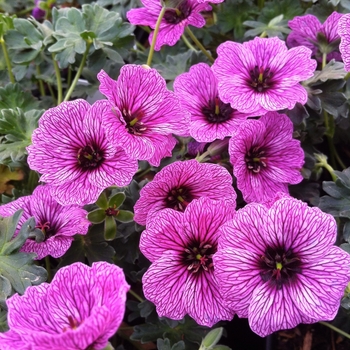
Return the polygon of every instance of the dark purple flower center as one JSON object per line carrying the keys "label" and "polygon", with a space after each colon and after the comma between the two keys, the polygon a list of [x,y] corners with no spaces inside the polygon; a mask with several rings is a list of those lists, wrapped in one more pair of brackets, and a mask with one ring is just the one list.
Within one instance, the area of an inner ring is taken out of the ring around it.
{"label": "dark purple flower center", "polygon": [[194,242],[189,244],[188,248],[185,248],[183,255],[183,259],[184,263],[187,267],[187,269],[193,273],[196,273],[200,271],[207,271],[213,267],[213,263],[212,258],[215,253],[217,249],[208,243],[202,243]]}
{"label": "dark purple flower center", "polygon": [[272,79],[273,75],[273,73],[271,72],[269,67],[264,69],[265,68],[261,67],[255,66],[253,70],[252,68],[249,73],[250,73],[250,77],[251,79],[250,84],[255,90],[259,92],[263,92],[267,89],[271,87],[272,87],[273,83]]}
{"label": "dark purple flower center", "polygon": [[119,214],[119,210],[115,207],[110,207],[106,209],[105,212],[106,216],[115,216]]}
{"label": "dark purple flower center", "polygon": [[83,147],[78,150],[78,154],[77,156],[79,165],[82,169],[87,170],[92,169],[97,167],[103,162],[104,158],[104,152],[97,147],[93,145],[88,145],[84,147]]}
{"label": "dark purple flower center", "polygon": [[233,110],[230,105],[231,104],[226,104],[221,101],[217,96],[214,100],[209,101],[209,105],[202,108],[202,112],[206,119],[209,123],[221,123],[226,122],[226,121],[231,119],[233,111]]}
{"label": "dark purple flower center", "polygon": [[255,173],[259,173],[262,168],[266,168],[267,166],[267,160],[266,155],[264,150],[259,149],[259,147],[254,147],[249,150],[245,156],[245,160],[248,169]]}
{"label": "dark purple flower center", "polygon": [[275,248],[268,246],[265,251],[265,254],[261,258],[259,263],[261,270],[260,275],[264,282],[270,282],[272,286],[273,286],[280,290],[284,284],[292,282],[296,277],[298,273],[301,273],[302,269],[301,270],[302,263],[298,256],[290,249],[286,251],[284,248]]}
{"label": "dark purple flower center", "polygon": [[188,17],[191,13],[191,8],[187,1],[185,0],[180,3],[177,7],[177,8],[172,9],[168,9],[165,11],[163,19],[168,23],[171,24],[178,24]]}
{"label": "dark purple flower center", "polygon": [[[54,225],[50,225],[50,222],[44,219],[38,221],[36,226],[34,227],[42,231],[43,234],[45,238],[44,237],[44,241],[45,241],[49,238],[55,235],[56,231],[56,227]],[[32,238],[35,239],[35,237]]]}
{"label": "dark purple flower center", "polygon": [[194,198],[191,194],[189,189],[185,187],[180,187],[182,188],[176,188],[171,190],[168,195],[166,199],[166,207],[169,208],[179,211],[183,212],[187,206]]}
{"label": "dark purple flower center", "polygon": [[147,129],[144,124],[141,120],[143,116],[143,112],[142,111],[138,111],[133,113],[125,108],[123,108],[122,111],[122,115],[126,123],[126,128],[130,134],[141,136],[143,132]]}

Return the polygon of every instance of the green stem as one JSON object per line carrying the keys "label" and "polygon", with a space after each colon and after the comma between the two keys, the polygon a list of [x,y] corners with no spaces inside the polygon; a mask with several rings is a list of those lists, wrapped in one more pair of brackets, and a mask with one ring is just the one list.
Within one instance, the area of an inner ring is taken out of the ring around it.
{"label": "green stem", "polygon": [[57,100],[52,87],[51,84],[47,84],[50,94],[55,104],[57,105]]}
{"label": "green stem", "polygon": [[142,302],[145,300],[142,298],[136,293],[132,290],[130,288],[129,292],[131,295],[139,301]]}
{"label": "green stem", "polygon": [[191,50],[196,51],[196,50],[188,40],[185,36],[186,35],[182,35],[181,37],[187,47]]}
{"label": "green stem", "polygon": [[55,54],[52,54],[52,58],[55,72],[57,84],[57,94],[58,92],[57,101],[57,105],[59,105],[62,101],[62,83],[60,70],[58,64],[58,63],[55,59]]}
{"label": "green stem", "polygon": [[68,101],[72,94],[74,90],[81,75],[86,62],[86,61],[92,41],[87,41],[86,49],[84,53],[83,57],[77,72],[71,85],[64,99],[64,101]]}
{"label": "green stem", "polygon": [[151,45],[147,61],[147,65],[150,66],[153,58],[154,50],[158,34],[161,22],[165,13],[166,9],[165,7],[162,7],[161,11],[158,17],[154,31]]}
{"label": "green stem", "polygon": [[16,17],[20,17],[30,12],[32,12],[32,11],[35,7],[36,6],[32,6],[30,7],[29,7],[17,12],[16,15]]}
{"label": "green stem", "polygon": [[334,154],[336,159],[338,163],[344,171],[347,167],[346,166],[341,159],[335,147],[334,148]]}
{"label": "green stem", "polygon": [[141,51],[145,51],[145,48],[140,42],[136,41],[136,45]]}
{"label": "green stem", "polygon": [[208,53],[208,52],[204,47],[199,41],[194,34],[187,25],[186,30],[186,32],[197,46],[205,55],[210,61],[212,63],[214,63],[214,60],[210,53]]}
{"label": "green stem", "polygon": [[349,334],[334,326],[326,322],[320,321],[319,320],[319,324],[321,324],[335,331],[341,335],[349,339],[350,339],[350,334]]}
{"label": "green stem", "polygon": [[15,79],[13,74],[12,72],[12,68],[10,59],[8,53],[4,38],[1,36],[0,40],[2,49],[3,51],[4,56],[7,67],[9,78],[10,82],[14,84],[15,83]]}
{"label": "green stem", "polygon": [[264,2],[266,1],[262,0],[258,0],[258,6],[260,10],[264,7]]}
{"label": "green stem", "polygon": [[67,82],[67,86],[70,86],[71,85],[72,77],[72,71],[71,66],[68,67]]}
{"label": "green stem", "polygon": [[266,31],[263,31],[260,36],[260,38],[264,38],[268,36],[267,35]]}
{"label": "green stem", "polygon": [[205,152],[197,158],[196,158],[198,162],[204,162],[206,161],[206,157],[209,156],[210,158],[210,153],[208,150]]}
{"label": "green stem", "polygon": [[45,258],[45,264],[48,276],[47,278],[47,282],[50,283],[52,279],[52,275],[50,261],[49,255],[48,254]]}
{"label": "green stem", "polygon": [[[40,92],[41,96],[45,96],[45,90],[43,82],[40,78],[36,78],[38,79],[39,87]],[[36,65],[36,70],[38,77],[41,74],[39,65]]]}
{"label": "green stem", "polygon": [[323,70],[326,65],[327,61],[327,54],[325,53],[323,53],[322,58],[322,68]]}
{"label": "green stem", "polygon": [[327,163],[328,164],[323,164],[323,167],[329,172],[331,176],[333,181],[335,182],[337,179],[337,177],[334,172],[334,169]]}

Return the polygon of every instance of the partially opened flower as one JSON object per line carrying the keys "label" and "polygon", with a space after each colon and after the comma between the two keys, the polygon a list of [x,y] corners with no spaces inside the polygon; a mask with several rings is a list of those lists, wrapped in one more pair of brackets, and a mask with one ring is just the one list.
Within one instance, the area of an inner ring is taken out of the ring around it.
{"label": "partially opened flower", "polygon": [[177,96],[166,88],[166,82],[156,70],[141,66],[129,64],[122,67],[117,81],[113,80],[102,70],[97,76],[101,83],[100,90],[108,99],[111,107],[102,114],[107,137],[117,147],[123,147],[128,155],[133,159],[146,160],[152,165],[159,166],[161,159],[171,155],[177,140],[171,134],[187,135],[189,115],[181,109]]}
{"label": "partially opened flower", "polygon": [[[211,11],[211,6],[204,2],[201,3],[196,0],[178,0],[173,2],[175,7],[166,9],[160,27],[156,41],[155,50],[160,50],[163,45],[173,46],[180,40],[181,36],[184,32],[185,27],[189,25],[199,28],[203,27],[206,23],[204,17],[199,13],[202,11]],[[158,17],[162,9],[162,3],[158,0],[140,0],[145,7],[144,8],[132,9],[127,12],[127,17],[130,23],[136,25],[150,26],[153,30],[155,28]],[[151,44],[153,37],[153,33],[152,31],[149,37],[149,41]],[[223,2],[213,0],[214,3]]]}
{"label": "partially opened flower", "polygon": [[[22,296],[16,294],[7,300],[8,312],[8,323],[10,330],[5,333],[0,333],[1,350],[25,349],[36,350],[48,349],[53,350],[82,350],[91,349],[96,350],[103,349],[107,344],[109,338],[113,336],[123,320],[125,310],[126,294],[129,289],[122,269],[114,265],[104,262],[96,262],[90,267],[80,263],[76,263],[58,270],[51,283],[44,283],[38,286],[28,287]],[[24,347],[17,347],[19,344]]]}
{"label": "partially opened flower", "polygon": [[233,217],[235,212],[231,206],[227,206],[223,201],[214,201],[208,198],[201,198],[190,203],[184,213],[168,209],[164,209],[150,219],[146,230],[141,234],[140,247],[141,251],[152,263],[142,280],[145,297],[156,305],[158,315],[168,317],[172,319],[181,319],[188,313],[198,324],[210,327],[218,321],[232,319],[234,312],[226,308],[218,285],[212,260],[212,256],[216,252],[220,226]]}
{"label": "partially opened flower", "polygon": [[134,207],[134,220],[141,225],[146,225],[147,218],[156,215],[157,212],[163,209],[168,208],[178,211],[183,212],[192,200],[202,197],[208,197],[212,199],[224,199],[231,206],[235,209],[236,201],[236,194],[232,186],[232,177],[226,169],[216,164],[200,163],[196,160],[190,160],[175,162],[163,168],[160,172],[155,175],[153,180],[144,187],[140,192],[140,197]]}
{"label": "partially opened flower", "polygon": [[229,148],[230,160],[234,167],[234,174],[237,179],[237,186],[241,191],[246,202],[257,202],[262,203],[272,200],[278,192],[283,192],[288,193],[288,184],[296,184],[302,181],[302,176],[300,171],[304,163],[304,153],[298,140],[293,139],[293,124],[286,115],[275,112],[271,112],[264,115],[258,120],[249,119],[242,123],[234,137],[230,139]]}
{"label": "partially opened flower", "polygon": [[63,205],[76,204],[83,205],[95,202],[102,191],[110,185],[127,186],[131,181],[134,174],[138,168],[137,161],[130,159],[122,148],[111,144],[107,139],[102,124],[102,115],[111,109],[108,101],[96,101],[92,107],[85,101],[80,99],[74,101],[64,102],[57,106],[46,111],[39,121],[39,127],[32,134],[32,145],[28,147],[28,163],[31,168],[42,174],[40,180],[51,185],[51,193],[58,202]]}
{"label": "partially opened flower", "polygon": [[310,14],[302,16],[297,16],[287,23],[292,30],[292,32],[288,35],[286,43],[290,47],[294,47],[303,45],[311,49],[314,56],[320,61],[322,61],[322,55],[327,54],[327,61],[334,59],[341,62],[341,56],[338,50],[339,42],[340,38],[337,32],[338,30],[338,23],[343,14],[334,11],[326,20],[322,25],[316,16]]}
{"label": "partially opened flower", "polygon": [[261,115],[269,111],[276,111],[284,109],[292,109],[297,102],[303,104],[307,103],[307,91],[299,82],[312,77],[317,64],[315,60],[309,59],[312,53],[310,49],[301,46],[288,50],[284,42],[277,37],[267,38],[257,38],[242,44],[228,41],[220,45],[217,50],[218,56],[212,68],[218,81],[218,90],[220,99],[225,103],[230,103],[231,107],[243,113],[248,113],[252,115]]}
{"label": "partially opened flower", "polygon": [[48,255],[57,258],[62,256],[68,249],[71,245],[75,234],[86,235],[90,222],[86,217],[87,211],[76,205],[61,206],[51,195],[49,186],[39,186],[34,190],[32,195],[23,197],[4,205],[0,205],[0,215],[5,217],[13,215],[17,211],[22,208],[23,212],[18,224],[18,231],[25,221],[34,216],[36,222],[37,228],[41,230],[43,240],[38,242],[34,239],[27,239],[20,251],[37,253],[36,259],[41,259]]}
{"label": "partially opened flower", "polygon": [[343,61],[345,66],[345,70],[350,71],[350,48],[349,50],[350,44],[350,14],[346,14],[342,16],[343,17],[339,20],[338,29],[338,33],[341,39],[341,42],[339,47]]}
{"label": "partially opened flower", "polygon": [[344,290],[350,280],[350,255],[338,247],[334,246],[337,234],[337,226],[333,216],[324,213],[317,208],[310,208],[304,203],[293,198],[282,198],[272,205],[270,209],[258,204],[250,204],[238,211],[235,217],[221,227],[218,251],[213,257],[216,275],[219,279],[222,294],[230,309],[235,310],[239,317],[248,317],[251,329],[262,337],[282,329],[290,329],[301,323],[313,323],[323,320],[332,320],[337,313]]}
{"label": "partially opened flower", "polygon": [[189,72],[181,74],[174,80],[174,91],[178,96],[182,105],[191,115],[191,119],[189,129],[190,134],[197,142],[210,142],[216,139],[223,139],[227,136],[231,136],[242,121],[248,118],[249,115],[241,113],[231,108],[230,104],[222,102],[218,96],[217,85],[217,81],[210,67],[204,63],[200,63],[191,67]]}

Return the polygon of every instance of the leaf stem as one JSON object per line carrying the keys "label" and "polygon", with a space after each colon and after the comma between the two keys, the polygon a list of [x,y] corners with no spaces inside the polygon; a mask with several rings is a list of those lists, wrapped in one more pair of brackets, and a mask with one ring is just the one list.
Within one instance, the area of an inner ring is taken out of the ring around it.
{"label": "leaf stem", "polygon": [[72,94],[75,88],[80,77],[86,62],[86,61],[92,41],[88,40],[90,41],[87,41],[86,49],[82,58],[82,60],[79,67],[77,72],[72,83],[64,99],[64,101],[68,101]]}
{"label": "leaf stem", "polygon": [[12,72],[12,68],[10,59],[8,53],[5,41],[2,35],[0,39],[2,49],[7,67],[9,78],[10,82],[14,84],[15,83],[15,79],[13,74]]}
{"label": "leaf stem", "polygon": [[147,61],[147,65],[150,66],[153,58],[154,50],[158,34],[161,22],[165,13],[166,9],[165,7],[162,7],[161,11],[158,17],[154,31],[151,45]]}
{"label": "leaf stem", "polygon": [[323,325],[335,331],[341,335],[349,339],[350,339],[350,334],[349,334],[334,326],[329,323],[321,321],[318,322],[318,323]]}
{"label": "leaf stem", "polygon": [[322,68],[323,70],[326,65],[327,61],[327,55],[328,54],[324,53],[322,55]]}
{"label": "leaf stem", "polygon": [[45,258],[45,266],[48,274],[47,281],[49,283],[50,283],[52,279],[52,275],[50,261],[49,255],[48,254]]}
{"label": "leaf stem", "polygon": [[57,105],[57,100],[52,87],[51,84],[47,84],[50,94],[55,104]]}
{"label": "leaf stem", "polygon": [[[45,96],[45,90],[43,82],[40,78],[37,78],[39,84],[39,88],[41,96]],[[39,65],[36,65],[36,72],[38,76],[41,74],[41,73]]]}
{"label": "leaf stem", "polygon": [[132,290],[130,289],[128,292],[135,298],[139,301],[141,302],[145,302],[143,301],[145,300],[136,293]]}
{"label": "leaf stem", "polygon": [[204,54],[210,61],[212,63],[214,63],[214,60],[210,53],[208,53],[208,52],[205,48],[196,37],[189,27],[187,25],[186,30],[186,32],[197,46]]}
{"label": "leaf stem", "polygon": [[181,37],[187,47],[191,50],[196,51],[196,50],[188,40],[184,34],[181,36]]}
{"label": "leaf stem", "polygon": [[59,105],[62,101],[62,83],[60,70],[58,64],[58,63],[55,59],[55,54],[52,54],[52,58],[55,72],[57,84],[57,94],[58,92],[57,101],[57,105]]}

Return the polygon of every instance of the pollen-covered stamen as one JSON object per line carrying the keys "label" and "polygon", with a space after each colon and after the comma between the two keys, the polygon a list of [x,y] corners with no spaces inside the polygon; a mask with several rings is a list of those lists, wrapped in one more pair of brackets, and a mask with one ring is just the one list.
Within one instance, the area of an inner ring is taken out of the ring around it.
{"label": "pollen-covered stamen", "polygon": [[283,284],[289,283],[294,280],[296,275],[301,272],[301,262],[297,255],[290,249],[286,251],[282,248],[278,248],[266,247],[265,254],[261,256],[260,263],[261,270],[260,275],[264,282],[268,281],[279,290],[282,288]]}
{"label": "pollen-covered stamen", "polygon": [[136,135],[138,136],[142,135],[143,132],[147,130],[147,129],[144,124],[141,120],[143,116],[143,112],[142,111],[138,111],[133,113],[125,108],[123,108],[122,113],[122,115],[126,123],[126,128],[130,134]]}
{"label": "pollen-covered stamen", "polygon": [[163,18],[166,23],[173,24],[178,24],[188,17],[191,13],[191,8],[187,1],[185,0],[180,3],[176,8],[168,9],[165,12]]}
{"label": "pollen-covered stamen", "polygon": [[190,191],[187,188],[184,187],[180,188],[176,188],[171,190],[168,195],[166,199],[166,207],[169,208],[179,211],[183,212],[189,203],[194,199],[191,195]]}
{"label": "pollen-covered stamen", "polygon": [[207,271],[213,267],[213,263],[212,258],[216,250],[213,246],[207,243],[206,244],[202,244],[196,245],[195,244],[190,247],[185,249],[184,258],[186,266],[187,264],[187,269],[193,273],[197,273],[201,268],[205,271]]}
{"label": "pollen-covered stamen", "polygon": [[262,67],[255,66],[253,70],[252,68],[249,73],[250,73],[251,80],[250,85],[259,92],[262,92],[267,89],[271,87],[272,83],[271,79],[273,76],[272,72],[271,72],[269,67],[265,69]]}
{"label": "pollen-covered stamen", "polygon": [[233,109],[231,108],[230,104],[226,104],[221,101],[217,96],[214,100],[209,101],[208,105],[204,107],[202,107],[202,112],[206,119],[209,123],[221,123],[226,122],[226,121],[231,119],[233,113]]}
{"label": "pollen-covered stamen", "polygon": [[248,169],[255,173],[259,173],[260,172],[262,168],[266,168],[267,166],[267,158],[265,154],[265,151],[258,148],[259,147],[254,147],[248,151],[245,157],[245,161]]}
{"label": "pollen-covered stamen", "polygon": [[96,147],[92,145],[88,145],[84,147],[83,147],[78,150],[78,154],[77,156],[78,162],[81,168],[85,169],[94,168],[98,167],[100,165],[104,158],[102,157],[104,156],[103,151],[100,150]]}

